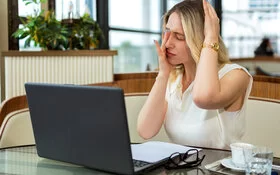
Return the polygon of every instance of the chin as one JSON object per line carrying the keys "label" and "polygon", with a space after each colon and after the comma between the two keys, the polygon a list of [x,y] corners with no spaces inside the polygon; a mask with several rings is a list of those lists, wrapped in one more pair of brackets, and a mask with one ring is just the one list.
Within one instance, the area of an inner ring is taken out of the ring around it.
{"label": "chin", "polygon": [[178,62],[168,58],[167,60],[169,64],[170,64],[175,67],[182,64],[183,63]]}

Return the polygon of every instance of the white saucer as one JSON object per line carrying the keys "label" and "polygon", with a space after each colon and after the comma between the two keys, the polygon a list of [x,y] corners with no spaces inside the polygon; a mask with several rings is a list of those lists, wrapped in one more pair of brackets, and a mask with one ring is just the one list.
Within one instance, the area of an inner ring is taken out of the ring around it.
{"label": "white saucer", "polygon": [[233,163],[231,158],[224,158],[226,159],[222,159],[221,162],[221,163],[224,167],[229,168],[236,171],[245,171],[245,168],[240,167],[236,167]]}

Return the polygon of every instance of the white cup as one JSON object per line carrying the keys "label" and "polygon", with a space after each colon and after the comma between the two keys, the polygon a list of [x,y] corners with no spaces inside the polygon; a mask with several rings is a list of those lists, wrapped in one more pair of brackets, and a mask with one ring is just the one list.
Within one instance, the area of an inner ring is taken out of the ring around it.
{"label": "white cup", "polygon": [[251,144],[238,142],[239,143],[234,143],[230,144],[230,146],[232,154],[232,161],[235,166],[239,168],[245,168],[246,166],[246,164],[243,152],[245,151],[250,152],[251,152],[254,147],[255,146]]}

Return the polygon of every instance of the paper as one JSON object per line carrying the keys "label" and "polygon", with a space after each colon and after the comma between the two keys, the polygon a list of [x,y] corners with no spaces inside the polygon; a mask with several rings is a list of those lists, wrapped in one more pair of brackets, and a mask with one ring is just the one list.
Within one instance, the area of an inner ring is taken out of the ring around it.
{"label": "paper", "polygon": [[272,168],[274,170],[280,170],[280,165],[274,165],[273,163]]}
{"label": "paper", "polygon": [[[133,159],[138,160],[145,161],[151,163],[153,163],[169,157],[172,154],[176,152],[183,153],[184,153],[190,149],[193,149],[193,147],[189,147],[171,143],[156,141],[150,141],[140,144],[131,144],[132,155]],[[201,149],[194,148],[197,149],[199,152]]]}

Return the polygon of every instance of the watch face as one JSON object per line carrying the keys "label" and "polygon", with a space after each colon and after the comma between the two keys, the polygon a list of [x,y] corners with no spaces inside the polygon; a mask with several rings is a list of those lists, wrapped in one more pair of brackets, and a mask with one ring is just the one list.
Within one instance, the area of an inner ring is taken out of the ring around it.
{"label": "watch face", "polygon": [[215,50],[218,50],[219,48],[219,44],[217,43],[213,43],[212,46]]}

